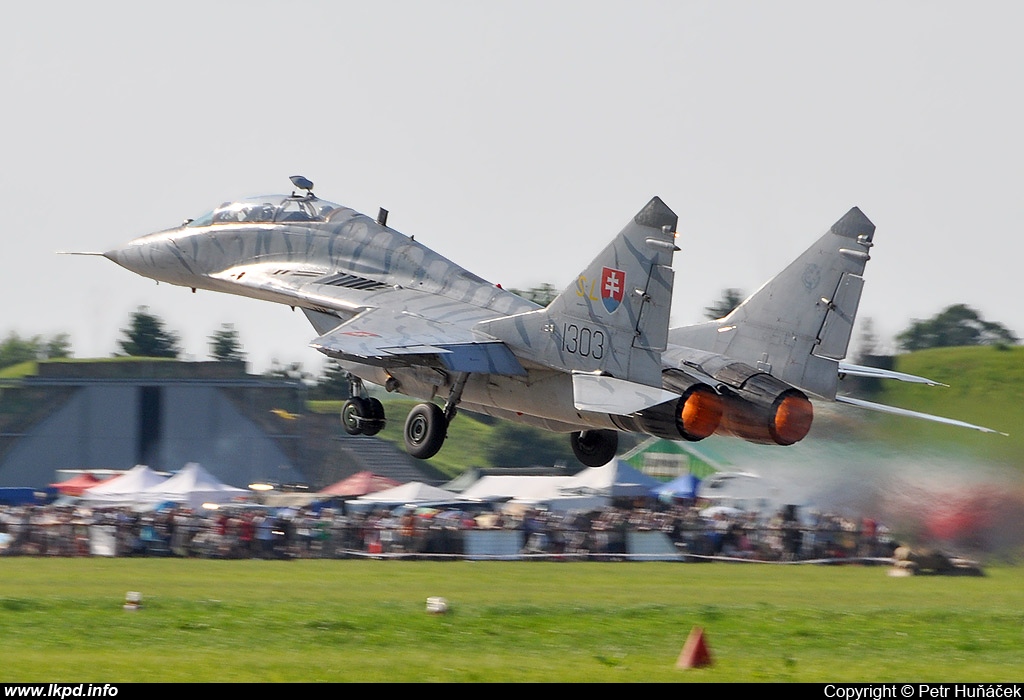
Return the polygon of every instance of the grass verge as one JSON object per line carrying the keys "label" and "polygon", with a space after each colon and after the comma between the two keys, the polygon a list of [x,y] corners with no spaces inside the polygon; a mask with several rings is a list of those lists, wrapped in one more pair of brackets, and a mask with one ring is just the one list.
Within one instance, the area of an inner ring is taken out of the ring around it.
{"label": "grass verge", "polygon": [[[984,577],[887,577],[885,567],[762,566],[725,564],[546,562],[410,562],[369,560],[237,561],[145,559],[5,559],[0,568],[0,632],[4,640],[5,682],[305,681],[615,681],[619,682],[846,681],[1017,681],[1024,657],[1024,568],[994,568]],[[702,626],[715,663],[708,668],[681,670],[674,667],[689,632]],[[425,612],[428,596],[445,596],[452,610],[443,616]],[[129,613],[122,609],[127,590],[143,593],[143,609]]]}

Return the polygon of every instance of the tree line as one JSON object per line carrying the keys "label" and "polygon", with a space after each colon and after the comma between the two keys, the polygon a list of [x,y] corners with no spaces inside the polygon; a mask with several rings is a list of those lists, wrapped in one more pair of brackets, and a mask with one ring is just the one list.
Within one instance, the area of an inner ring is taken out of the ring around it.
{"label": "tree line", "polygon": [[[945,308],[929,319],[915,319],[895,337],[899,350],[907,352],[939,347],[990,345],[1000,347],[1015,345],[1021,341],[1016,334],[1001,323],[985,320],[979,312],[966,304],[955,304]],[[148,307],[139,307],[131,315],[117,342],[118,356],[178,358],[182,352],[177,334],[167,328],[163,320],[149,311]],[[0,369],[27,361],[68,358],[72,356],[71,339],[66,333],[59,333],[47,338],[42,336],[22,337],[12,330],[0,344]],[[274,364],[266,374],[301,379],[324,389],[325,397],[347,396],[348,384],[345,372],[332,359],[317,380],[303,370],[300,363]],[[231,323],[224,323],[209,336],[210,358],[219,362],[245,362],[246,358],[238,332]],[[704,315],[709,319],[723,318],[742,302],[744,295],[740,289],[727,288],[719,299],[705,308]],[[554,285],[546,283],[526,290],[512,290],[519,295],[546,306],[558,295]]]}
{"label": "tree line", "polygon": [[[929,319],[913,319],[908,327],[894,338],[900,351],[909,352],[932,348],[988,345],[999,346],[1010,346],[1021,342],[1017,335],[1003,324],[984,320],[979,312],[966,304],[952,304]],[[705,308],[705,318],[716,320],[727,315],[746,298],[741,290],[734,288],[725,289],[720,300]]]}
{"label": "tree line", "polygon": [[[178,359],[182,353],[179,335],[168,329],[162,319],[149,311],[148,307],[138,307],[130,316],[128,325],[122,329],[114,357],[142,357]],[[24,338],[12,330],[0,343],[0,369],[25,362],[72,358],[73,352],[70,337],[65,333],[59,333],[47,338],[39,335]],[[283,364],[276,362],[264,373],[269,376],[284,377],[301,380],[310,385],[310,399],[340,399],[349,397],[349,386],[346,372],[334,361],[329,359],[321,375],[316,377],[304,371],[300,363]],[[224,323],[209,336],[209,357],[216,362],[246,362],[246,356],[237,330],[232,323]]]}
{"label": "tree line", "polygon": [[[911,351],[934,347],[966,345],[986,345],[1007,346],[1019,343],[1017,336],[1001,324],[984,320],[977,311],[964,304],[948,306],[930,319],[914,321],[895,338],[903,351]],[[478,419],[495,426],[486,451],[491,464],[506,466],[565,463],[579,465],[564,436],[556,435],[533,427],[477,415]],[[118,341],[116,356],[179,358],[182,352],[178,335],[168,329],[162,319],[151,313],[147,307],[139,307],[131,316]],[[308,398],[316,400],[348,399],[350,388],[347,374],[335,360],[328,360],[320,376],[316,377],[305,371],[300,363],[275,363],[264,375],[302,380],[308,387]],[[29,361],[72,357],[72,346],[68,334],[60,333],[48,338],[40,336],[24,338],[11,331],[0,344],[0,368]],[[238,332],[231,323],[224,323],[209,336],[210,359],[221,362],[245,362],[246,358]],[[721,298],[705,308],[704,315],[711,320],[724,317],[743,301],[744,295],[740,289],[730,288],[723,291]],[[541,305],[548,305],[557,295],[557,290],[550,283],[516,293]],[[873,355],[875,342],[870,319],[865,319],[862,355]],[[891,362],[892,358],[875,357],[868,364]]]}

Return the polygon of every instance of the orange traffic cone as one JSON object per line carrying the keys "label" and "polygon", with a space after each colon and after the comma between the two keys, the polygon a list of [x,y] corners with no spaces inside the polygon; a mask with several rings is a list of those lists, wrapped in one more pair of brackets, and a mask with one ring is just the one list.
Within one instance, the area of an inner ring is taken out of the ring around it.
{"label": "orange traffic cone", "polygon": [[712,665],[711,656],[705,641],[703,629],[700,627],[694,627],[689,636],[676,663],[676,668],[694,668]]}

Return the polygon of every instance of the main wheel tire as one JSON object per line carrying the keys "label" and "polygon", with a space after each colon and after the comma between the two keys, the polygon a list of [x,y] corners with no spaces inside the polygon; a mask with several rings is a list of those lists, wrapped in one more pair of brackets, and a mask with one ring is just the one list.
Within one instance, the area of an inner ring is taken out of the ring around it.
{"label": "main wheel tire", "polygon": [[357,435],[364,434],[364,421],[370,414],[370,410],[365,399],[358,397],[352,397],[345,402],[341,411],[341,421],[345,432],[351,435]]}
{"label": "main wheel tire", "polygon": [[442,446],[447,432],[447,421],[442,410],[438,405],[431,403],[421,403],[414,407],[409,413],[405,423],[404,432],[405,445],[408,453],[412,456],[419,459],[428,459],[436,454]]}
{"label": "main wheel tire", "polygon": [[591,430],[572,433],[570,437],[571,444],[574,454],[580,462],[589,467],[597,467],[605,465],[614,458],[618,448],[618,432],[611,430]]}
{"label": "main wheel tire", "polygon": [[362,426],[362,434],[369,436],[376,435],[386,426],[386,418],[384,408],[381,402],[375,398],[371,397],[365,400],[367,408],[367,416],[364,420]]}

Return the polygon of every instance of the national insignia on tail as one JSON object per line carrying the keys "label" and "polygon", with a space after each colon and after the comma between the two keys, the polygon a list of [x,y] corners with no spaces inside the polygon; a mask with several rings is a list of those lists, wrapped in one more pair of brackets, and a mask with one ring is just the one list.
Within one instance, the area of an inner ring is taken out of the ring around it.
{"label": "national insignia on tail", "polygon": [[625,272],[614,268],[607,267],[603,267],[602,271],[601,286],[601,298],[605,308],[610,313],[615,311],[619,306],[623,299],[625,283]]}

